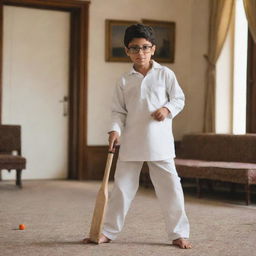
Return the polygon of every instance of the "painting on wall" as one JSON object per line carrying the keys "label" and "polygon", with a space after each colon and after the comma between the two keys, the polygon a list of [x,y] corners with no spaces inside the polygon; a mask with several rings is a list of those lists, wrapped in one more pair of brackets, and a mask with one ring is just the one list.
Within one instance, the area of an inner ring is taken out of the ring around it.
{"label": "painting on wall", "polygon": [[112,20],[106,20],[106,47],[105,45],[106,53],[106,61],[119,62],[129,62],[130,60],[128,56],[127,56],[125,52],[123,40],[126,28],[131,25],[134,24],[139,23],[136,21],[132,21]]}
{"label": "painting on wall", "polygon": [[174,62],[175,44],[175,23],[173,22],[160,21],[148,20],[142,20],[143,24],[151,26],[154,29],[156,38],[156,51],[154,57],[152,58],[158,62],[172,63]]}

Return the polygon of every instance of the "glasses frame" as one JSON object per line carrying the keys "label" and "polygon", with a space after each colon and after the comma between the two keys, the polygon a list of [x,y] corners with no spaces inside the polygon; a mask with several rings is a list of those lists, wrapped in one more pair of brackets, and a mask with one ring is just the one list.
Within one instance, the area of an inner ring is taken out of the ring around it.
{"label": "glasses frame", "polygon": [[149,53],[150,53],[154,45],[142,45],[144,46],[139,47],[141,46],[131,46],[127,48],[129,53],[132,54],[138,54],[140,51],[141,49],[144,54]]}

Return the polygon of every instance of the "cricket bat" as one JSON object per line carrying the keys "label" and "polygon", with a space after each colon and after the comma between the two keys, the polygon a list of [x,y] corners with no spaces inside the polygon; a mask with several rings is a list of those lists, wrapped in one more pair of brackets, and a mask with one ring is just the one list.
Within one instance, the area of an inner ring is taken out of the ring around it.
{"label": "cricket bat", "polygon": [[94,209],[89,236],[90,241],[98,244],[99,243],[99,239],[101,234],[104,220],[105,212],[107,206],[108,198],[108,184],[110,171],[114,154],[114,152],[109,152],[108,155],[102,183],[97,195],[96,201]]}

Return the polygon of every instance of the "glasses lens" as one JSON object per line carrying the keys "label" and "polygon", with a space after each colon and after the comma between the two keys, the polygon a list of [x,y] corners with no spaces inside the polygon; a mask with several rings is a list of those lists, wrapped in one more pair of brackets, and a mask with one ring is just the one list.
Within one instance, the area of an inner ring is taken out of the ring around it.
{"label": "glasses lens", "polygon": [[145,44],[142,48],[142,51],[145,53],[147,53],[151,50],[152,46],[146,45]]}
{"label": "glasses lens", "polygon": [[129,48],[130,52],[130,53],[135,54],[133,53],[138,53],[139,52],[141,48],[136,46],[133,46]]}

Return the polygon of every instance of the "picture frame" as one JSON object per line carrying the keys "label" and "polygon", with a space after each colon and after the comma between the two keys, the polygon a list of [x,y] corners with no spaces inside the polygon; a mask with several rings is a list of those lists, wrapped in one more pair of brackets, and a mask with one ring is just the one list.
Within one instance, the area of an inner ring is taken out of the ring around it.
{"label": "picture frame", "polygon": [[106,33],[105,38],[106,38],[105,47],[105,57],[106,61],[111,62],[130,62],[130,58],[126,55],[125,51],[125,47],[123,42],[124,36],[125,31],[127,27],[133,24],[137,24],[139,22],[135,21],[115,20],[106,20],[105,23],[105,29]]}
{"label": "picture frame", "polygon": [[144,24],[150,26],[154,29],[155,33],[156,41],[156,50],[153,59],[161,63],[174,63],[175,57],[175,32],[176,26],[175,22],[161,21],[143,19],[142,22]]}

